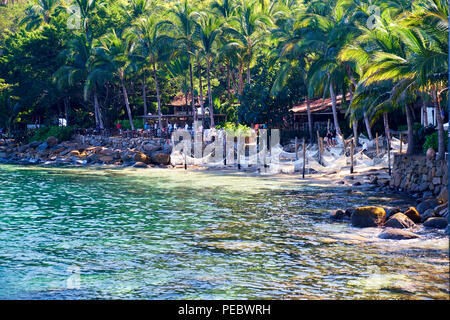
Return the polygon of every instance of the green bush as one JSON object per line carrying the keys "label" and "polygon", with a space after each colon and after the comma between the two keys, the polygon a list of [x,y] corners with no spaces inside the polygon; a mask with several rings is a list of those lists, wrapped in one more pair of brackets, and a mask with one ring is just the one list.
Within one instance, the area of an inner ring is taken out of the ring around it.
{"label": "green bush", "polygon": [[[427,136],[426,135],[425,142],[423,145],[423,149],[424,153],[430,148],[435,149],[433,150],[438,151],[438,132],[435,132],[431,134]],[[448,137],[445,133],[445,148],[447,152],[448,141]]]}
{"label": "green bush", "polygon": [[48,138],[52,136],[56,137],[60,142],[63,141],[70,140],[73,133],[74,129],[73,127],[69,127],[49,126],[51,127],[44,126],[46,127],[41,127],[36,130],[30,139],[30,142],[37,141],[43,142]]}
{"label": "green bush", "polygon": [[[131,130],[131,125],[129,120],[118,120],[113,124],[116,126],[118,122],[119,123],[121,124],[121,129],[126,130]],[[144,127],[144,119],[140,118],[141,119],[133,119],[133,124],[134,122],[135,129],[143,129]]]}
{"label": "green bush", "polygon": [[233,122],[226,122],[222,124],[216,126],[217,129],[222,129],[226,131],[226,132],[230,134],[234,134],[238,135],[241,134],[245,134],[249,133],[251,128],[247,126],[240,124],[237,125]]}

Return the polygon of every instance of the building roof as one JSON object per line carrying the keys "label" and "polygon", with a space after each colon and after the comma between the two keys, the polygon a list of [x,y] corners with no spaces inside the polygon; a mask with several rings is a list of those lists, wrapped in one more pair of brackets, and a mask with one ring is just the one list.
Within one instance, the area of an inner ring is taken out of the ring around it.
{"label": "building roof", "polygon": [[[186,106],[186,98],[184,94],[182,93],[178,93],[172,100],[172,101],[167,105],[177,107]],[[187,96],[187,105],[190,106],[191,106],[192,98],[190,92]],[[199,96],[195,97],[195,105],[198,106],[199,106]]]}
{"label": "building roof", "polygon": [[[327,113],[332,112],[332,102],[331,98],[326,98],[328,99],[319,99],[310,101],[310,107],[311,113]],[[307,105],[306,100],[305,102],[292,108],[291,111],[298,114],[305,113],[307,112]],[[336,102],[337,108],[338,111],[343,112],[343,110],[341,110],[340,106],[342,102],[342,95],[338,95],[336,98]],[[350,95],[351,94],[347,94],[346,98],[349,99]]]}

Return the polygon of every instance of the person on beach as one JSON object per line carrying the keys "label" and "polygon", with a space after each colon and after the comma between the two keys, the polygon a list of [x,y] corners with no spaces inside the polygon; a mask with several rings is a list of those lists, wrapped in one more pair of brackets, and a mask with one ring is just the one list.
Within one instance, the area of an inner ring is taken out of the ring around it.
{"label": "person on beach", "polygon": [[327,145],[328,147],[332,147],[333,145],[333,136],[330,130],[328,130],[326,137],[327,141]]}
{"label": "person on beach", "polygon": [[116,125],[116,127],[120,135],[122,133],[121,130],[121,124],[118,122]]}

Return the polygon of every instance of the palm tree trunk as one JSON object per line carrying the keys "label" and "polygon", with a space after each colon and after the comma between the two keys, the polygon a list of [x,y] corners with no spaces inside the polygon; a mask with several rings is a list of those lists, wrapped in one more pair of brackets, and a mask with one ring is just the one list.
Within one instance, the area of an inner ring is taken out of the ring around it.
{"label": "palm tree trunk", "polygon": [[364,112],[364,121],[369,140],[373,140],[373,135],[372,133],[370,124],[369,119],[366,112]]}
{"label": "palm tree trunk", "polygon": [[143,77],[143,87],[142,89],[143,99],[144,115],[147,115],[148,113],[147,107],[146,92],[146,83],[145,74]]}
{"label": "palm tree trunk", "polygon": [[101,111],[99,106],[98,97],[95,91],[94,94],[94,105],[96,120],[96,124],[100,129],[104,129],[103,121],[102,118]]}
{"label": "palm tree trunk", "polygon": [[437,118],[438,139],[438,151],[437,160],[443,160],[445,155],[445,133],[443,124],[442,111],[439,96],[438,98],[436,91],[435,93],[437,102],[436,106],[437,106],[436,118]]}
{"label": "palm tree trunk", "polygon": [[352,123],[353,133],[354,137],[355,147],[359,145],[358,128],[358,123],[355,119]]}
{"label": "palm tree trunk", "polygon": [[342,136],[341,130],[338,121],[336,97],[333,87],[332,83],[330,80],[329,91],[330,89],[330,94],[332,101],[332,108],[334,123],[335,128],[337,135]]}
{"label": "palm tree trunk", "polygon": [[195,109],[194,89],[193,84],[193,76],[192,63],[189,63],[190,81],[190,85],[191,101],[191,105],[193,113],[194,121],[194,123],[197,119],[197,113]]}
{"label": "palm tree trunk", "polygon": [[68,117],[69,101],[69,97],[64,97],[63,101],[64,103],[64,111],[66,122],[67,127],[69,124]]}
{"label": "palm tree trunk", "polygon": [[201,71],[202,72],[201,66],[199,63],[198,68],[199,76],[198,74],[199,80],[199,91],[200,97],[199,101],[201,109],[202,117],[202,124],[204,121],[205,113],[204,109],[203,96],[202,79]]}
{"label": "palm tree trunk", "polygon": [[408,134],[408,143],[407,154],[410,155],[414,153],[414,138],[413,133],[414,135],[413,128],[413,123],[412,114],[410,106],[406,105],[405,104],[407,122]]}
{"label": "palm tree trunk", "polygon": [[228,95],[228,99],[231,103],[231,79],[230,64],[231,63],[227,62],[227,87]]}
{"label": "palm tree trunk", "polygon": [[313,127],[312,116],[310,108],[310,102],[308,94],[306,97],[307,107],[307,108],[308,126],[310,138],[311,144],[313,140]]}
{"label": "palm tree trunk", "polygon": [[125,80],[121,79],[122,86],[124,98],[125,103],[126,107],[126,109],[128,116],[130,122],[131,130],[135,130],[135,127],[133,122],[131,110],[130,108],[128,96],[124,81]]}
{"label": "palm tree trunk", "polygon": [[422,109],[423,123],[425,127],[428,127],[428,118],[427,111],[426,102],[424,98],[424,95],[422,95]]}
{"label": "palm tree trunk", "polygon": [[214,113],[212,100],[212,96],[210,80],[210,62],[208,62],[207,65],[207,73],[208,91],[209,108],[210,120],[210,128],[214,128],[215,127],[214,118]]}
{"label": "palm tree trunk", "polygon": [[385,136],[390,140],[390,134],[389,129],[390,131],[389,126],[388,115],[387,113],[383,113],[383,120],[385,132]]}
{"label": "palm tree trunk", "polygon": [[250,84],[251,78],[250,71],[250,67],[251,57],[250,54],[247,62],[247,83]]}
{"label": "palm tree trunk", "polygon": [[156,65],[157,64],[153,63],[153,70],[155,85],[155,87],[157,95],[157,99],[158,111],[157,109],[158,115],[159,129],[160,129],[162,133],[162,120],[161,107],[161,103],[159,87],[158,79],[157,78]]}

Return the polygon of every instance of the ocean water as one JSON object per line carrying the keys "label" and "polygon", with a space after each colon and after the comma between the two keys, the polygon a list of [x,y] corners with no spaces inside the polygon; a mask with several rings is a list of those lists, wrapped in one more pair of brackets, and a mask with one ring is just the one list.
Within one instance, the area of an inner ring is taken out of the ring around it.
{"label": "ocean water", "polygon": [[449,299],[449,280],[448,239],[442,231],[416,230],[423,238],[411,240],[382,240],[377,237],[381,230],[376,228],[358,229],[343,223],[330,222],[329,210],[359,205],[408,205],[410,200],[395,194],[384,194],[365,188],[354,189],[339,185],[326,185],[285,177],[231,174],[209,171],[202,172],[160,169],[50,168],[27,166],[0,165],[0,299]]}

